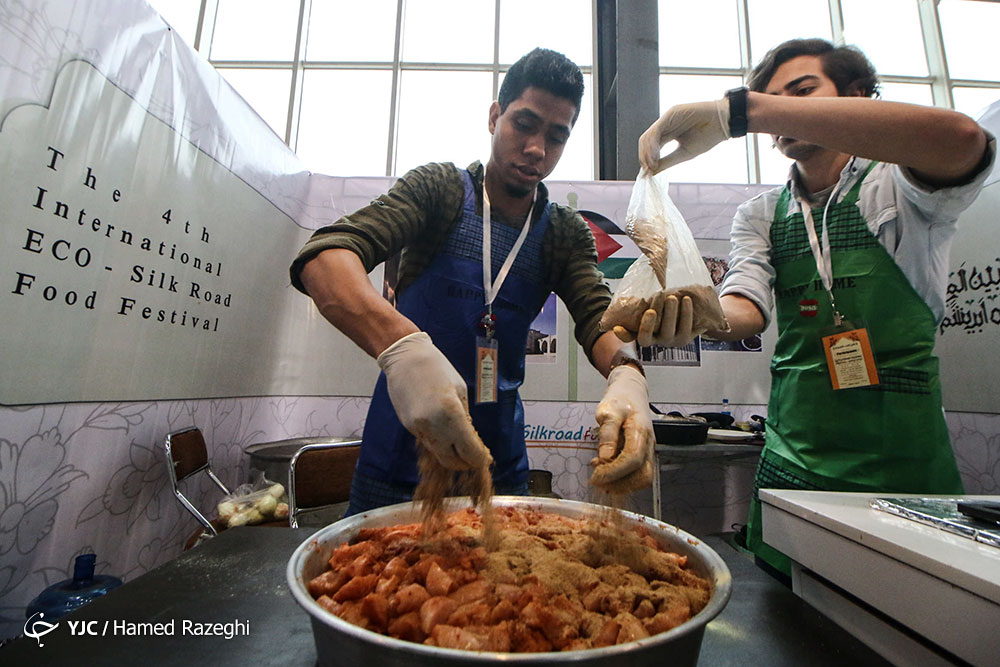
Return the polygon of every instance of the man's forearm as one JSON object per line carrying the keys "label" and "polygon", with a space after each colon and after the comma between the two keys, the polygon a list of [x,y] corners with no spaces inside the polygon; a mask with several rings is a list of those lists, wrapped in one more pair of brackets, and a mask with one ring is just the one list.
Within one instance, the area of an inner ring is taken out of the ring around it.
{"label": "man's forearm", "polygon": [[726,294],[719,299],[730,327],[730,331],[707,331],[705,335],[717,340],[728,341],[740,340],[762,332],[765,326],[764,317],[755,303],[744,296],[733,294]]}
{"label": "man's forearm", "polygon": [[840,152],[909,167],[925,182],[934,185],[947,185],[964,182],[981,162],[986,146],[986,135],[974,121],[963,114],[946,109],[878,100],[861,97],[818,97],[802,98],[751,92],[748,96],[748,131],[791,137]]}
{"label": "man's forearm", "polygon": [[419,331],[415,324],[396,310],[371,284],[360,260],[354,252],[344,249],[330,249],[322,252],[305,264],[301,273],[302,282],[321,314],[332,324],[371,356],[376,357],[391,344],[404,336]]}

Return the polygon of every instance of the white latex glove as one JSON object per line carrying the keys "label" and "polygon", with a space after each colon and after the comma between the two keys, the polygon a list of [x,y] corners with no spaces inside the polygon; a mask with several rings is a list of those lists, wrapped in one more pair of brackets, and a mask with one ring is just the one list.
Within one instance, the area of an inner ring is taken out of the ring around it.
{"label": "white latex glove", "polygon": [[613,330],[617,337],[626,343],[636,340],[640,346],[645,347],[653,345],[672,347],[680,347],[688,344],[697,336],[705,332],[693,330],[693,303],[689,295],[679,299],[676,295],[664,296],[662,292],[654,297],[652,306],[644,312],[640,322],[639,331],[634,333],[620,326],[615,326]]}
{"label": "white latex glove", "polygon": [[630,365],[617,366],[609,375],[607,388],[595,414],[599,427],[599,440],[598,457],[591,462],[596,466],[591,478],[592,484],[605,491],[616,494],[627,493],[650,485],[652,478],[653,449],[655,440],[649,403],[646,379],[636,368]]}
{"label": "white latex glove", "polygon": [[492,457],[473,427],[468,409],[467,384],[440,350],[435,347],[427,333],[417,332],[403,337],[384,350],[376,360],[386,376],[388,392],[400,422],[446,468],[453,470],[475,469],[492,462]]}
{"label": "white latex glove", "polygon": [[[638,151],[641,164],[651,175],[701,154],[729,138],[729,100],[724,98],[720,100],[677,105],[670,108],[639,137]],[[665,157],[660,157],[661,148],[671,140],[678,141],[678,146]]]}

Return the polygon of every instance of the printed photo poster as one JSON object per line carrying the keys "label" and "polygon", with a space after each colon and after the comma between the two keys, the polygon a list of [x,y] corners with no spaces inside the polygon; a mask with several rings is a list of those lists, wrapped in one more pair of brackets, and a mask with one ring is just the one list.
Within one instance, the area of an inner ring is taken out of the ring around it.
{"label": "printed photo poster", "polygon": [[[721,341],[701,336],[698,339],[703,350],[714,352],[722,351],[729,352],[762,352],[763,348],[762,334],[755,335],[736,341]],[[715,287],[719,288],[729,268],[728,245],[723,249],[717,248],[716,242],[702,241],[698,246],[712,245],[713,251],[704,251],[703,258],[708,268]]]}
{"label": "printed photo poster", "polygon": [[537,316],[530,326],[526,343],[526,359],[528,363],[555,363],[559,347],[558,340],[558,300],[555,294],[551,293]]}

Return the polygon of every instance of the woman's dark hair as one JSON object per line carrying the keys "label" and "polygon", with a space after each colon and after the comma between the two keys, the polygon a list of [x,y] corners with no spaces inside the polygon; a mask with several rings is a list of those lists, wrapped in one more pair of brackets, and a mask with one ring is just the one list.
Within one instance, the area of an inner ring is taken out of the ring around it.
{"label": "woman's dark hair", "polygon": [[859,92],[868,97],[878,97],[880,87],[878,77],[872,64],[860,50],[852,46],[835,46],[824,39],[794,39],[785,42],[771,49],[752,71],[747,80],[747,87],[756,92],[763,92],[779,67],[787,61],[803,55],[818,56],[822,64],[823,73],[832,80],[841,96],[852,95]]}
{"label": "woman's dark hair", "polygon": [[573,119],[574,124],[579,114],[584,87],[583,76],[578,66],[562,54],[552,50],[541,48],[535,48],[512,65],[508,71],[500,88],[498,99],[501,113],[505,112],[510,103],[519,98],[528,87],[535,86],[570,101],[577,107]]}

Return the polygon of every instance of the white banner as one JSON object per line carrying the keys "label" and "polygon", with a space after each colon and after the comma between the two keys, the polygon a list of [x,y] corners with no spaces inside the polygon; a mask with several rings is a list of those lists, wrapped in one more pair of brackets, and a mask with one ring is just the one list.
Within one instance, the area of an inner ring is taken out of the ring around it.
{"label": "white banner", "polygon": [[[1000,345],[1000,235],[1000,164],[996,164],[976,202],[962,215],[951,253],[949,283],[947,288],[946,315],[939,328],[940,336],[937,350],[941,360],[941,373],[945,409],[951,411],[1000,413],[1000,398],[991,390],[1000,371],[1000,356],[996,353]],[[1000,99],[984,113],[978,121],[995,135],[1000,135]]]}
{"label": "white banner", "polygon": [[267,359],[279,328],[275,317],[289,297],[282,272],[301,240],[292,221],[227,169],[153,117],[84,60],[73,60],[61,66],[48,107],[26,103],[8,112],[0,134],[2,237],[0,263],[5,273],[2,297],[5,354],[0,357],[0,375],[6,378],[31,378],[30,382],[5,384],[4,403],[232,395],[268,388],[271,365],[250,361]]}

